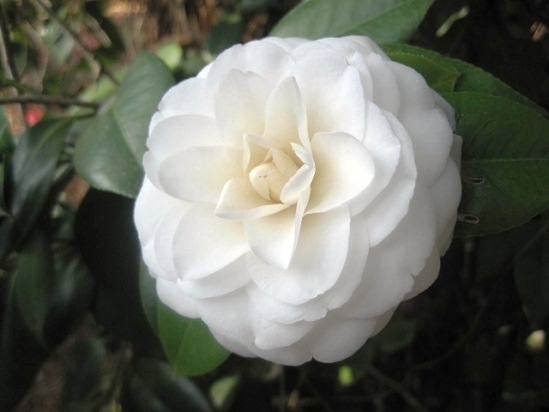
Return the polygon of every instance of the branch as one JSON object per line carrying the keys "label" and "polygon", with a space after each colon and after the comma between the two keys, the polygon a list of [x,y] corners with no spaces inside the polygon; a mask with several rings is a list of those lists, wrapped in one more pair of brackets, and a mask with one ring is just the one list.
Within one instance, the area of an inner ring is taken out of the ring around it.
{"label": "branch", "polygon": [[366,368],[366,372],[372,376],[381,384],[385,385],[394,391],[401,396],[408,405],[414,410],[418,412],[428,412],[427,408],[426,408],[410,393],[402,387],[400,383],[390,378],[374,367],[369,364]]}
{"label": "branch", "polygon": [[72,30],[63,20],[58,17],[51,7],[50,7],[42,0],[32,0],[37,4],[44,10],[45,10],[49,17],[60,25],[60,27],[70,35],[78,46],[83,52],[86,58],[91,62],[96,64],[100,68],[100,72],[104,73],[113,83],[113,84],[118,85],[118,82],[113,74],[99,62],[98,62],[93,54],[81,41],[77,33]]}
{"label": "branch", "polygon": [[[18,76],[10,49],[9,38],[8,24],[4,13],[4,9],[1,2],[0,4],[0,58],[5,77],[10,81],[17,82]],[[27,128],[27,126],[21,105],[17,105],[17,112],[13,114],[18,118],[15,121],[16,124],[23,128],[23,130]],[[9,87],[9,93],[13,96],[17,96],[19,91],[14,87]]]}
{"label": "branch", "polygon": [[40,95],[20,95],[22,96],[4,97],[0,97],[0,105],[17,103],[18,104],[32,103],[48,105],[71,106],[71,105],[91,108],[97,110],[100,106],[100,104],[95,102],[82,101],[77,99],[56,96]]}

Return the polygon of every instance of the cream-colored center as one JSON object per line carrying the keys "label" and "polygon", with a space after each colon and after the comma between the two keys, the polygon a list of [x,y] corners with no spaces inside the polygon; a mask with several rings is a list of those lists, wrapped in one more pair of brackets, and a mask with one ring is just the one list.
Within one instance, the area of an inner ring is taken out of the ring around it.
{"label": "cream-colored center", "polygon": [[280,194],[289,179],[297,172],[298,168],[292,159],[285,153],[278,149],[271,149],[262,163],[252,169],[249,174],[249,178],[252,186],[261,197],[267,200],[275,202],[280,202]]}

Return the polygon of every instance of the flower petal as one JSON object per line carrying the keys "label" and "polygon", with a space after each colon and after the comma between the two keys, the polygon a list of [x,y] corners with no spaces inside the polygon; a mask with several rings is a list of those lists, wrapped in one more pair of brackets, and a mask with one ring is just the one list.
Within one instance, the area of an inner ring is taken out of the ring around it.
{"label": "flower petal", "polygon": [[216,217],[213,213],[213,209],[204,204],[195,204],[184,216],[177,227],[172,246],[175,266],[182,279],[199,279],[218,271],[237,259],[249,250],[247,242],[241,223]]}
{"label": "flower petal", "polygon": [[170,156],[160,164],[158,172],[159,183],[167,193],[177,198],[190,201],[217,203],[222,190],[226,182],[242,175],[242,151],[234,148],[221,146],[209,147],[191,147],[180,151]]}
{"label": "flower petal", "polygon": [[303,218],[300,235],[292,262],[288,269],[282,270],[274,267],[264,262],[253,254],[249,254],[248,267],[255,283],[262,291],[283,302],[296,305],[304,303],[324,293],[332,287],[339,279],[347,257],[350,229],[350,218],[348,208],[340,207],[321,214],[308,215]]}
{"label": "flower petal", "polygon": [[294,204],[305,191],[308,190],[314,176],[316,168],[315,165],[314,160],[310,152],[302,146],[296,144],[292,144],[292,147],[296,156],[304,163],[292,177],[291,177],[283,188],[280,194],[280,201],[286,204]]}
{"label": "flower petal", "polygon": [[244,226],[251,250],[260,259],[267,264],[272,265],[277,268],[283,270],[287,269],[293,258],[299,236],[304,210],[308,201],[309,190],[301,195],[300,199],[296,205],[276,213],[256,219],[248,219],[244,221]]}
{"label": "flower petal", "polygon": [[[169,89],[162,99],[158,106],[160,112],[165,117],[184,114],[201,115],[211,117],[214,115],[212,94],[207,91],[206,80],[201,78],[190,78]],[[193,95],[193,99],[188,97]]]}
{"label": "flower petal", "polygon": [[270,90],[268,83],[260,76],[251,72],[243,72],[233,69],[223,79],[220,87],[215,97],[215,117],[217,121],[220,137],[229,145],[242,145],[244,134],[254,134],[259,136],[263,134],[265,119],[264,121],[265,106]]}
{"label": "flower petal", "polygon": [[407,213],[410,200],[413,196],[416,183],[416,172],[413,154],[413,148],[405,129],[394,117],[391,113],[385,111],[385,115],[395,134],[400,139],[400,161],[393,175],[393,178],[386,188],[379,193],[364,210],[368,223],[370,238],[370,244],[372,247],[378,244],[388,235],[389,235]]}
{"label": "flower petal", "polygon": [[[177,277],[173,263],[169,267],[169,262],[158,260],[155,250],[156,241],[158,236],[158,229],[162,221],[168,219],[177,222],[187,211],[190,205],[167,195],[153,186],[149,179],[145,177],[141,190],[137,198],[134,209],[134,219],[142,248],[143,258],[149,269],[151,274],[155,277],[173,278]],[[170,233],[161,235],[170,238]]]}
{"label": "flower petal", "polygon": [[199,318],[200,314],[198,311],[197,301],[195,299],[188,296],[179,289],[176,281],[172,281],[159,278],[156,283],[157,294],[160,300],[166,305],[181,315],[190,318]]}
{"label": "flower petal", "polygon": [[348,357],[358,350],[374,332],[376,325],[376,319],[350,319],[331,315],[330,318],[316,325],[314,330],[304,339],[304,344],[309,344],[312,355],[316,360],[323,362],[334,362],[342,360]]}
{"label": "flower petal", "polygon": [[367,127],[363,144],[371,156],[374,163],[375,173],[375,177],[368,186],[361,194],[351,201],[350,206],[352,215],[359,213],[372,202],[372,201],[389,183],[394,174],[400,160],[401,144],[399,139],[393,131],[387,119],[378,106],[369,102],[367,114]]}
{"label": "flower petal", "polygon": [[397,306],[412,289],[414,285],[414,279],[423,269],[433,249],[436,231],[433,205],[429,191],[423,187],[418,185],[407,215],[390,235],[381,243],[371,248],[366,265],[363,281],[358,287],[354,295],[348,303],[342,307],[346,316],[361,318],[371,318],[382,314]]}
{"label": "flower petal", "polygon": [[220,144],[215,120],[209,117],[198,115],[177,115],[171,117],[165,118],[159,121],[152,127],[147,141],[147,145],[149,149],[155,152],[155,154],[163,158],[183,149],[194,146],[210,146]]}
{"label": "flower petal", "polygon": [[436,105],[435,94],[427,85],[422,77],[411,68],[394,62],[388,62],[392,71],[396,74],[402,99],[398,118],[408,132],[413,143],[416,162],[419,178],[428,186],[432,185],[436,179],[443,171],[454,139],[451,125],[446,113]]}
{"label": "flower petal", "polygon": [[373,180],[375,173],[373,160],[362,143],[353,137],[345,133],[335,132],[331,133],[317,133],[312,140],[312,151],[316,167],[315,175],[311,185],[311,197],[308,207],[307,214],[323,212],[332,209],[348,202],[361,193]]}
{"label": "flower petal", "polygon": [[359,73],[355,67],[350,66],[342,53],[336,52],[329,46],[311,42],[298,47],[292,53],[296,61],[293,72],[298,84],[307,109],[308,129],[310,137],[319,132],[331,132],[336,131],[348,133],[358,139],[362,139],[365,126],[365,105],[364,94]]}
{"label": "flower petal", "polygon": [[334,286],[325,293],[316,298],[302,304],[296,305],[289,304],[276,299],[260,290],[254,283],[247,284],[247,292],[253,306],[263,317],[276,322],[289,324],[301,321],[316,321],[325,317],[329,310],[338,308],[349,300],[357,286],[361,282],[368,254],[368,234],[364,216],[360,215],[352,219],[350,226],[350,236],[348,256],[340,277]]}
{"label": "flower petal", "polygon": [[263,136],[267,141],[272,142],[272,146],[287,151],[292,143],[301,143],[305,148],[310,148],[309,136],[307,128],[307,117],[304,104],[295,78],[290,77],[285,79],[273,90],[268,99],[266,104],[265,123],[265,130]]}
{"label": "flower petal", "polygon": [[178,287],[187,295],[200,299],[216,297],[230,293],[244,286],[250,282],[251,278],[246,269],[246,259],[244,255],[239,258],[218,271],[200,279],[183,279],[178,282]]}
{"label": "flower petal", "polygon": [[228,219],[235,219],[239,220],[248,219],[256,219],[277,213],[291,206],[290,205],[268,201],[261,197],[250,184],[249,179],[245,178],[229,180],[225,185],[219,199],[215,212],[217,216]]}
{"label": "flower petal", "polygon": [[461,183],[460,174],[453,160],[449,159],[446,169],[431,188],[437,223],[437,242],[439,253],[442,254],[446,251],[452,239],[452,235],[456,220],[457,214],[456,212],[461,198]]}
{"label": "flower petal", "polygon": [[255,338],[254,343],[259,349],[264,350],[278,349],[290,346],[301,339],[313,328],[315,324],[311,322],[298,322],[291,324],[280,324],[267,319],[259,318],[254,325],[254,332]]}

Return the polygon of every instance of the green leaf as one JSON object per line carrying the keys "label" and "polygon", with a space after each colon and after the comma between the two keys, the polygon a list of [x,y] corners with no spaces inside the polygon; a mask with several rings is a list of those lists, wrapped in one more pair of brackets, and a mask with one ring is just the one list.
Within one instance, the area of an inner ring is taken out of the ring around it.
{"label": "green leaf", "polygon": [[[144,388],[148,393],[148,399],[142,399],[146,402],[139,402],[143,406],[157,402],[167,406],[166,410],[175,411],[212,412],[212,410],[205,395],[201,391],[199,387],[190,379],[185,377],[180,377],[174,378],[172,371],[167,363],[154,359],[139,359],[134,365],[136,376],[141,382],[134,382],[138,384],[143,383]],[[144,409],[142,410],[151,410],[152,408]]]}
{"label": "green leaf", "polygon": [[203,374],[211,371],[224,362],[230,353],[216,342],[205,324],[200,319],[188,319],[179,315],[163,304],[159,303],[158,309],[158,323],[159,335],[166,354],[171,365],[177,375],[186,375],[190,376]]}
{"label": "green leaf", "polygon": [[91,186],[101,190],[109,191],[132,198],[136,196],[140,188],[143,177],[142,158],[146,148],[145,144],[150,120],[162,96],[173,83],[173,77],[164,63],[151,53],[143,52],[138,55],[128,72],[115,96],[114,102],[107,112],[97,117],[76,144],[74,159],[75,166],[79,174],[87,180]]}
{"label": "green leaf", "polygon": [[217,55],[226,49],[240,42],[240,39],[244,29],[244,25],[240,16],[235,14],[236,15],[229,15],[225,16],[217,23],[212,27],[205,43],[206,49],[213,55]]}
{"label": "green leaf", "polygon": [[520,225],[547,209],[549,204],[549,121],[533,109],[505,98],[470,92],[447,93],[444,96],[455,109],[457,121],[456,134],[463,136],[462,167],[463,193],[459,211],[472,221],[478,219],[478,224],[460,223],[456,226],[456,236],[476,236],[499,232]]}
{"label": "green leaf", "polygon": [[[497,78],[477,67],[463,61],[443,56],[435,52],[415,46],[403,44],[389,44],[382,46],[390,58],[413,68],[423,75],[430,86],[439,92],[445,92],[454,91],[458,92],[467,91],[480,92],[508,98],[535,108],[541,111],[544,111],[533,102],[513,89]],[[448,89],[452,82],[452,89]],[[457,78],[453,78],[457,73]]]}
{"label": "green leaf", "polygon": [[11,162],[11,178],[9,182],[11,187],[10,212],[11,218],[4,220],[0,231],[3,235],[0,244],[0,260],[8,252],[16,247],[33,228],[42,213],[50,195],[50,188],[54,178],[58,161],[64,147],[68,132],[73,123],[71,119],[43,121],[22,136],[14,152]]}
{"label": "green leaf", "polygon": [[549,219],[546,216],[542,232],[532,240],[529,247],[515,259],[513,267],[513,274],[524,312],[529,320],[532,330],[536,329],[543,328],[545,322],[549,317]]}
{"label": "green leaf", "polygon": [[405,42],[416,30],[433,1],[431,0],[347,0],[343,1],[323,0],[310,0],[299,5],[279,21],[270,34],[279,37],[301,37],[311,39],[317,39],[325,37],[337,37],[355,34],[368,36],[378,43],[384,43]]}
{"label": "green leaf", "polygon": [[41,342],[43,339],[43,335],[44,325],[50,305],[50,297],[53,285],[54,270],[52,254],[50,249],[49,238],[37,229],[24,245],[19,255],[18,267],[13,274],[13,291],[17,305],[26,325]]}

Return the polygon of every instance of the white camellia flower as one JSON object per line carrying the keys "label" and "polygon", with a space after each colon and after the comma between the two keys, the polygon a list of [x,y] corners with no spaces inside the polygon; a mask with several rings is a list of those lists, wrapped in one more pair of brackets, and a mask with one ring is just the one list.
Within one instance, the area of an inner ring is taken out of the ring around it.
{"label": "white camellia flower", "polygon": [[392,61],[368,38],[359,36],[317,40],[267,38],[228,49],[196,76],[168,90],[151,122],[144,163],[146,175],[135,209],[135,219],[146,264],[156,279],[159,298],[183,316],[203,319],[218,342],[239,355],[261,357],[281,364],[299,365],[313,358],[327,363],[347,358],[384,327],[399,303],[426,289],[438,275],[441,256],[451,239],[462,186],[457,165],[461,140],[453,135],[453,109],[412,69]]}

